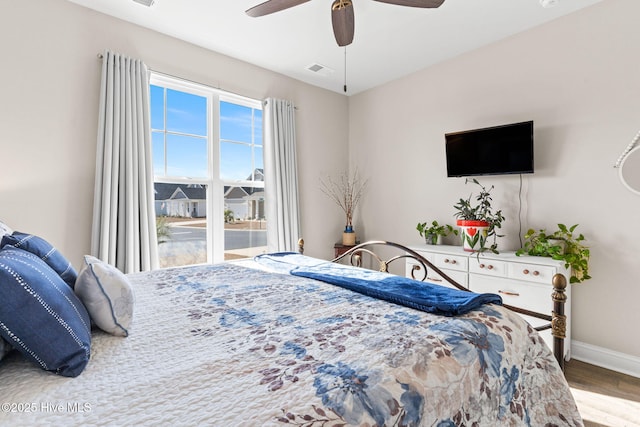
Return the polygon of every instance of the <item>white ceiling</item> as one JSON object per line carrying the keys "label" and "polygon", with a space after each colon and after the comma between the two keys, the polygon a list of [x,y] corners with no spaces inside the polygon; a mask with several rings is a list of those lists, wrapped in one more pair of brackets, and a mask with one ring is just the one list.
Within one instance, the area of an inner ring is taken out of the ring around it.
{"label": "white ceiling", "polygon": [[[337,46],[332,31],[330,6],[333,0],[314,0],[277,13],[257,18],[248,17],[243,11],[265,0],[156,0],[153,6],[147,7],[130,0],[68,0],[74,3],[154,30],[329,90],[343,93],[345,49]],[[538,0],[447,0],[439,9],[420,9],[397,6],[369,0],[353,0],[355,16],[355,41],[346,48],[348,96],[371,88],[573,12],[603,0],[558,0],[554,7],[543,8]],[[306,68],[313,64],[320,64],[333,71],[314,73]]]}

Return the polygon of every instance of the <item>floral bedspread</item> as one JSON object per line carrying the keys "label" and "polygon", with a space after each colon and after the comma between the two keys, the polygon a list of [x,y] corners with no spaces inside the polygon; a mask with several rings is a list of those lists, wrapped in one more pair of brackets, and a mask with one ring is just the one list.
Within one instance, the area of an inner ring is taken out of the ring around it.
{"label": "floral bedspread", "polygon": [[[458,317],[437,316],[377,300],[314,280],[262,271],[231,263],[154,271],[130,275],[136,291],[135,321],[129,338],[114,337],[96,331],[93,339],[92,358],[84,373],[72,380],[41,371],[13,355],[0,364],[0,394],[10,403],[38,402],[29,413],[0,412],[0,424],[45,425],[116,425],[311,426],[508,426],[583,425],[574,400],[553,355],[535,331],[518,316],[499,306],[488,305]],[[62,411],[46,410],[49,403],[66,405]]]}

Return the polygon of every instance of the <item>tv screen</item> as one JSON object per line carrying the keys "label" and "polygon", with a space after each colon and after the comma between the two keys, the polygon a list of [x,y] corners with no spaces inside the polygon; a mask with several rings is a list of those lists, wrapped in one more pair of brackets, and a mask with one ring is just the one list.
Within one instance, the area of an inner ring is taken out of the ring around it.
{"label": "tv screen", "polygon": [[533,140],[533,121],[524,122],[445,134],[447,170],[447,177],[455,177],[481,175],[521,174],[534,172]]}

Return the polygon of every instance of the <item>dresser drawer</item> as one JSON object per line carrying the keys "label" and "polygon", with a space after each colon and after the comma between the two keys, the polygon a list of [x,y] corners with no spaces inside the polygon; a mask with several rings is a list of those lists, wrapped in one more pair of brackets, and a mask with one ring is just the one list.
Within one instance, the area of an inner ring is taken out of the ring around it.
{"label": "dresser drawer", "polygon": [[491,259],[478,258],[472,256],[469,260],[469,272],[474,273],[487,275],[508,278],[508,268],[507,263],[502,261]]}
{"label": "dresser drawer", "polygon": [[[412,277],[412,270],[416,280],[422,280],[424,276],[424,272],[422,267],[418,262],[411,260],[407,260],[406,266],[405,277]],[[468,287],[468,274],[464,271],[460,271],[445,269],[441,269],[444,273],[464,287]],[[456,287],[452,285],[438,274],[434,270],[430,269],[424,281],[453,288]]]}
{"label": "dresser drawer", "polygon": [[473,274],[469,279],[469,289],[478,293],[494,293],[501,296],[504,304],[510,305],[544,314],[550,315],[552,310],[552,298],[551,300],[552,288],[550,285],[542,285],[530,282],[507,279]]}
{"label": "dresser drawer", "polygon": [[468,270],[468,257],[466,256],[446,254],[436,253],[434,255],[433,262],[435,266],[441,269],[462,271],[467,272]]}
{"label": "dresser drawer", "polygon": [[550,285],[552,284],[552,279],[557,270],[555,267],[535,264],[523,263],[510,263],[508,266],[508,277],[518,280],[522,280]]}
{"label": "dresser drawer", "polygon": [[[406,258],[405,269],[405,277],[413,278],[417,280],[422,280],[424,276],[424,272],[422,267],[419,262],[412,258]],[[431,253],[418,251],[419,256],[420,255],[428,261],[434,264],[434,254]]]}
{"label": "dresser drawer", "polygon": [[[459,284],[468,289],[468,273],[464,272],[452,270],[441,269],[443,273],[448,276]],[[428,276],[425,281],[445,286],[452,288],[457,289],[457,288],[444,279],[438,274],[432,270],[428,272]]]}

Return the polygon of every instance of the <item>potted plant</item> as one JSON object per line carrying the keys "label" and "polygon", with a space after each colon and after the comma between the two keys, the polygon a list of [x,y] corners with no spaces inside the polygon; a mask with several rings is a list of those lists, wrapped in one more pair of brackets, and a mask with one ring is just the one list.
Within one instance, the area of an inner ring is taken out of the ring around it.
{"label": "potted plant", "polygon": [[452,233],[456,235],[458,234],[458,230],[455,230],[451,225],[447,224],[440,225],[436,220],[432,221],[430,226],[428,226],[427,222],[417,224],[416,228],[421,236],[425,237],[425,242],[432,245],[441,243],[442,238]]}
{"label": "potted plant", "polygon": [[[488,250],[494,253],[498,253],[497,248],[496,237],[501,237],[495,231],[501,227],[504,217],[500,209],[494,212],[491,205],[492,199],[490,194],[494,187],[492,185],[488,190],[483,186],[474,178],[467,178],[465,183],[472,182],[479,186],[481,190],[475,199],[475,203],[472,202],[473,193],[466,199],[461,199],[454,206],[457,212],[453,215],[457,218],[457,224],[461,229],[460,233],[464,249],[468,251],[476,252],[480,252]],[[487,247],[487,240],[493,236],[493,243]]]}
{"label": "potted plant", "polygon": [[156,218],[156,228],[158,244],[166,243],[171,240],[171,230],[167,216],[160,216]]}
{"label": "potted plant", "polygon": [[591,278],[588,271],[589,265],[590,249],[583,244],[585,238],[583,234],[573,235],[578,224],[568,227],[563,224],[558,224],[558,229],[550,233],[543,229],[536,231],[530,228],[524,236],[525,241],[523,247],[516,252],[517,256],[525,255],[550,257],[553,259],[564,261],[566,268],[571,268],[571,272],[570,283],[578,283]]}
{"label": "potted plant", "polygon": [[321,191],[337,204],[341,208],[345,214],[346,218],[345,230],[343,232],[343,245],[348,246],[352,246],[356,244],[356,235],[353,229],[353,217],[355,209],[360,201],[367,185],[367,180],[362,180],[356,169],[352,175],[345,173],[341,175],[337,182],[329,177],[325,180],[321,180]]}

